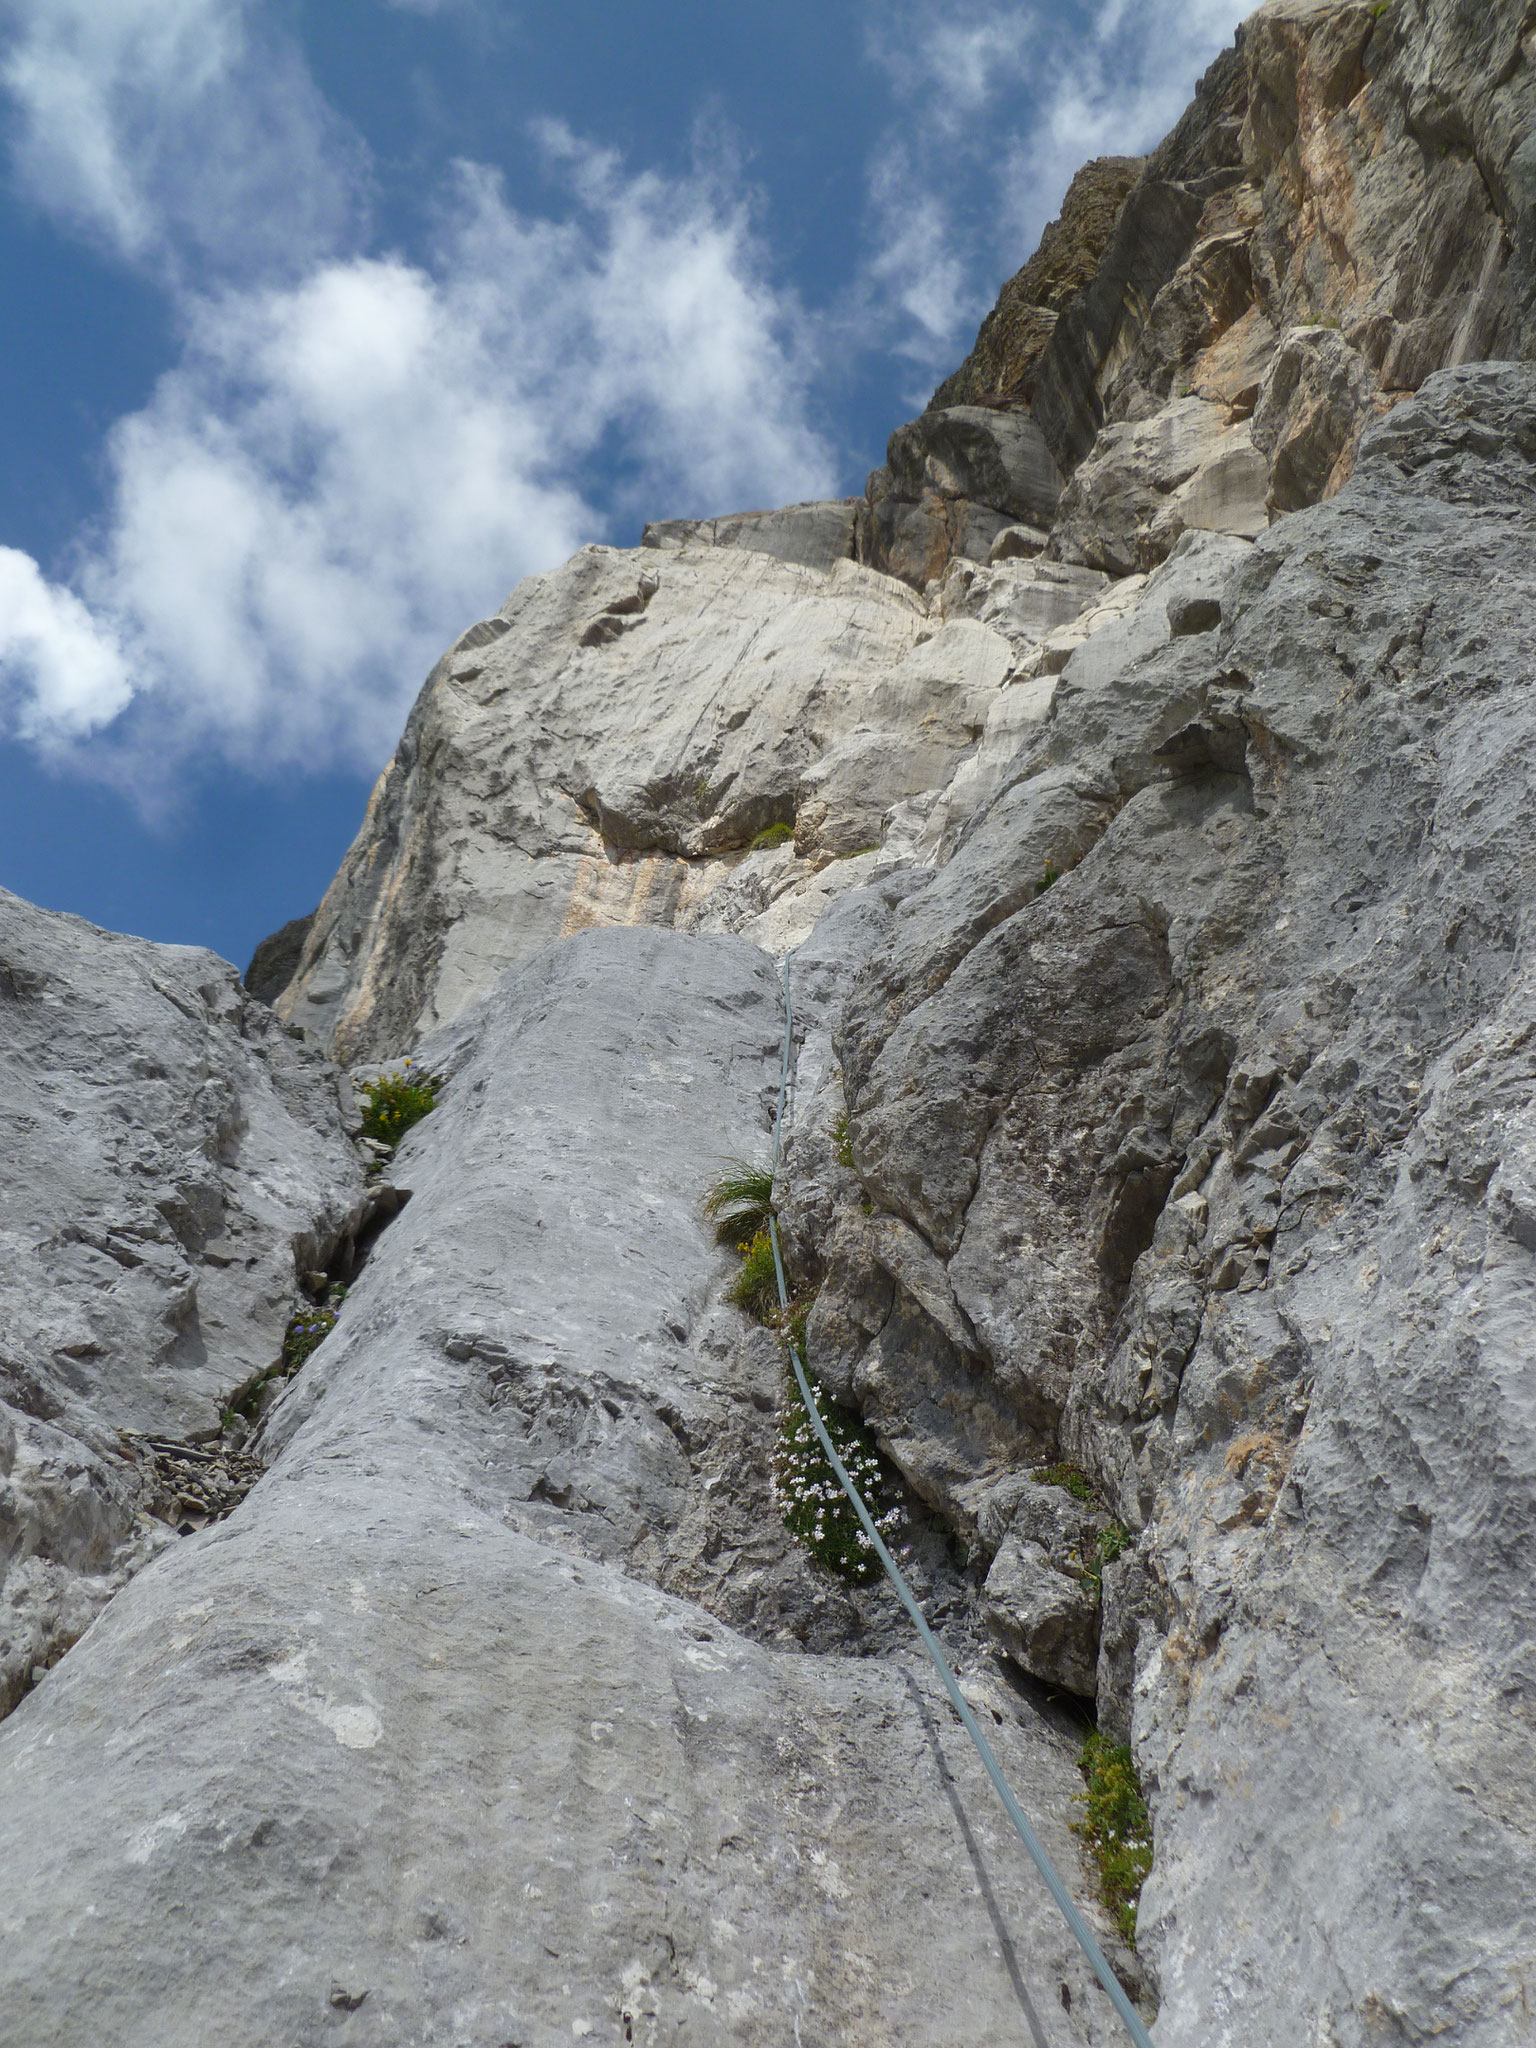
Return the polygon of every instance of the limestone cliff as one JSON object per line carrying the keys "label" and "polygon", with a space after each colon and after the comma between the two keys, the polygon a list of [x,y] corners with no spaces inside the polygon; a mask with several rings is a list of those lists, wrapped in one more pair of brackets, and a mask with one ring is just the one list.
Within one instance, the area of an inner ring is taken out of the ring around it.
{"label": "limestone cliff", "polygon": [[[1522,2048],[1533,2036],[1536,1442],[1536,990],[1526,949],[1536,885],[1536,18],[1523,0],[1268,0],[1149,159],[1095,164],[929,411],[897,432],[865,499],[655,525],[639,550],[588,548],[459,636],[433,671],[272,1014],[208,956],[116,939],[0,898],[0,1031],[24,1113],[8,1125],[0,1508],[14,1711],[0,1730],[0,2010],[16,2043],[415,2042],[1108,2043],[1116,2028],[1000,1819],[884,1588],[835,1579],[790,1539],[770,1479],[786,1403],[778,1340],[723,1299],[737,1259],[712,1241],[698,1204],[721,1158],[767,1156],[787,955],[798,1020],[776,1204],[822,1385],[882,1448],[915,1583],[1056,1857],[1169,2048],[1373,2048],[1386,2041]],[[1087,1717],[1132,1748],[1151,1805],[1154,1857],[1127,1950],[1070,1828]],[[322,1045],[364,1077],[407,1054],[439,1079],[440,1104],[385,1160]],[[310,1362],[227,1416],[271,1366],[289,1311],[343,1272],[355,1283]],[[224,1495],[184,1507],[164,1473],[222,1459]]]}

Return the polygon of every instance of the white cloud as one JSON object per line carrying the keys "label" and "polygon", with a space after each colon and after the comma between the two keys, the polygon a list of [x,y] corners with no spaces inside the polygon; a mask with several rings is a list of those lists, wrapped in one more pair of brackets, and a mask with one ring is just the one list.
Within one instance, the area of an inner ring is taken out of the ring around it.
{"label": "white cloud", "polygon": [[47,582],[30,556],[9,547],[0,547],[0,691],[20,699],[24,708],[17,724],[24,737],[70,738],[86,733],[120,713],[133,694],[123,654],[109,626],[101,624],[73,592]]}
{"label": "white cloud", "polygon": [[975,189],[998,189],[1032,239],[1082,155],[1143,145],[1167,127],[1242,7],[1211,0],[1155,10],[1100,0],[1087,38],[1069,39],[1040,1],[914,0],[887,17],[875,49],[905,109],[869,180],[873,248],[849,301],[812,328],[793,295],[774,286],[734,171],[639,175],[555,125],[541,135],[562,211],[558,220],[516,211],[485,167],[457,167],[425,255],[379,254],[365,240],[366,153],[325,104],[261,0],[0,0],[0,79],[16,107],[15,164],[40,205],[162,279],[184,338],[179,362],[108,440],[109,504],[77,550],[67,588],[15,551],[0,551],[0,720],[144,791],[197,753],[268,768],[378,763],[427,664],[462,625],[495,606],[518,576],[639,518],[774,504],[836,488],[832,455],[813,425],[812,386],[834,344],[895,347],[928,375],[952,368],[997,284],[997,259],[984,253],[1001,205],[974,206]]}
{"label": "white cloud", "polygon": [[953,209],[928,185],[908,150],[894,146],[880,159],[870,177],[870,197],[875,223],[875,246],[865,268],[866,288],[892,330],[890,346],[899,354],[909,357],[931,378],[936,365],[947,364],[966,328],[975,325],[989,302],[976,291],[969,242],[957,230]]}
{"label": "white cloud", "polygon": [[951,137],[964,121],[972,120],[1002,93],[1016,90],[1026,74],[1042,30],[1034,6],[997,5],[994,0],[948,0],[940,7],[931,0],[904,0],[904,5],[884,6],[868,23],[869,54],[887,70],[901,97],[916,108],[925,126]]}
{"label": "white cloud", "polygon": [[[622,513],[707,512],[818,494],[833,487],[829,454],[805,419],[811,364],[797,310],[770,289],[744,209],[709,181],[626,175],[617,160],[552,129],[546,145],[577,204],[563,224],[519,215],[486,169],[461,165],[431,266],[361,256],[319,264],[301,281],[186,300],[186,351],[145,409],[118,424],[108,446],[115,486],[110,516],[74,579],[97,621],[101,648],[123,647],[135,703],[91,757],[143,786],[192,751],[213,748],[249,766],[378,765],[425,670],[454,632],[495,606],[520,574],[556,563]],[[20,725],[40,739],[66,740],[117,718],[129,689],[123,668],[85,672],[71,695],[63,652],[51,667],[20,668]],[[59,619],[88,633],[91,620],[69,592],[53,592]],[[30,628],[7,624],[8,586],[0,581],[0,654]]]}
{"label": "white cloud", "polygon": [[51,215],[130,261],[176,272],[293,272],[357,234],[365,212],[366,158],[360,142],[323,102],[292,43],[273,28],[253,0],[0,0],[0,81],[14,108],[11,162],[24,189]]}

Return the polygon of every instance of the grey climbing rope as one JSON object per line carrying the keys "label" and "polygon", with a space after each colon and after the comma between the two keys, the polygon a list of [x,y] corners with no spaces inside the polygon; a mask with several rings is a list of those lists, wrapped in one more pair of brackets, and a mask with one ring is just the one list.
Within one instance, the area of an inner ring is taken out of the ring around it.
{"label": "grey climbing rope", "polygon": [[[988,1742],[965,1699],[948,1662],[841,1459],[820,1412],[802,1360],[786,1325],[789,1299],[775,1218],[770,1210],[769,1226],[780,1305],[785,1315],[786,1341],[799,1391],[822,1448],[871,1545],[909,1615],[959,1717],[975,1747],[1008,1816],[1083,1953],[1099,1979],[1137,2048],[1156,2048],[1146,2028],[1078,1910],[1010,1788]],[[780,1088],[774,1127],[773,1169],[776,1176],[780,1164],[781,1134],[791,1066],[793,1026],[788,958],[782,962],[785,1029]]]}

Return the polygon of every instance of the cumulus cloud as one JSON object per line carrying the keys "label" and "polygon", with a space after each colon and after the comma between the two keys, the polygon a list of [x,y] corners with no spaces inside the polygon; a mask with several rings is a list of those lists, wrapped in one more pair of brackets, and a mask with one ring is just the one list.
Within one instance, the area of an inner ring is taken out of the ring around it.
{"label": "cumulus cloud", "polygon": [[[0,582],[0,662],[23,730],[61,742],[117,721],[96,759],[139,781],[209,746],[246,765],[375,765],[393,742],[410,695],[450,634],[496,605],[521,574],[551,565],[634,511],[692,513],[824,493],[833,484],[829,453],[805,420],[811,364],[797,310],[769,287],[746,210],[706,175],[680,181],[627,173],[617,159],[550,128],[544,144],[574,204],[562,223],[520,215],[484,167],[459,165],[430,263],[357,255],[316,265],[301,281],[207,294],[185,302],[186,349],[147,405],[111,434],[112,510],[74,576],[81,598],[54,589],[57,660],[10,659],[5,583]],[[115,671],[99,663],[63,689],[67,626],[121,651]]]}
{"label": "cumulus cloud", "polygon": [[1002,95],[1019,89],[1039,42],[1042,26],[1035,6],[997,5],[994,0],[948,0],[940,7],[931,0],[906,0],[898,6],[883,5],[867,24],[868,53],[888,73],[901,99],[919,109],[925,125],[950,137]]}
{"label": "cumulus cloud", "polygon": [[130,702],[132,688],[123,652],[110,626],[99,621],[73,592],[47,582],[30,556],[12,548],[0,546],[0,678],[21,696],[25,705],[18,725],[24,737],[74,737],[88,732],[117,715]]}
{"label": "cumulus cloud", "polygon": [[360,141],[320,96],[296,48],[250,0],[0,0],[0,82],[12,105],[11,163],[21,185],[42,209],[130,262],[176,273],[295,271],[359,233],[366,215],[367,159]]}

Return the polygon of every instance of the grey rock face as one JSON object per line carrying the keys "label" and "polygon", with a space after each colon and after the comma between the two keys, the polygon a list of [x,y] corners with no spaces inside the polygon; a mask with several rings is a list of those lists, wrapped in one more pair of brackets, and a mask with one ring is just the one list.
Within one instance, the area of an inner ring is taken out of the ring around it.
{"label": "grey rock face", "polygon": [[[1067,487],[1050,547],[1054,556],[1121,576],[1152,567],[1166,556],[1173,539],[1189,528],[1229,531],[1251,539],[1267,525],[1263,485],[1268,473],[1245,426],[1232,427],[1227,408],[1193,395],[1163,407],[1145,421],[1107,426]],[[1244,490],[1245,464],[1255,472],[1251,485]]]}
{"label": "grey rock face", "polygon": [[288,985],[297,969],[314,917],[313,911],[306,916],[291,920],[259,943],[242,978],[249,993],[268,1003],[273,1002]]}
{"label": "grey rock face", "polygon": [[[1018,300],[1030,266],[1006,287],[967,364],[943,389],[994,388],[1022,408],[1067,482],[1054,551],[1119,574],[1152,568],[1190,528],[1257,537],[1269,519],[1318,501],[1344,483],[1364,427],[1435,371],[1470,361],[1528,354],[1536,345],[1536,82],[1524,0],[1393,0],[1267,0],[1208,72],[1184,118],[1141,168],[1078,288],[1030,320]],[[953,500],[899,481],[896,455],[870,483],[860,556],[923,586],[958,555],[981,561],[999,529],[956,518]]]}
{"label": "grey rock face", "polygon": [[1062,479],[1054,457],[1028,412],[976,406],[956,406],[927,412],[896,430],[889,440],[886,467],[871,478],[859,544],[859,559],[922,588],[956,556],[985,562],[996,541],[1019,520],[1049,526],[1061,493]]}
{"label": "grey rock face", "polygon": [[746,548],[789,563],[827,571],[838,561],[853,557],[858,500],[833,500],[696,520],[668,520],[648,523],[643,530],[641,546],[671,551],[688,544]]}
{"label": "grey rock face", "polygon": [[[1162,1983],[1161,2043],[1248,2039],[1365,2047],[1388,2012],[1405,2034],[1511,2048],[1529,2032],[1517,1985],[1530,1946],[1536,1831],[1521,1790],[1533,1729],[1531,1577],[1518,1562],[1536,1527],[1536,1462],[1522,1336],[1536,1277],[1526,1195],[1526,908],[1536,889],[1527,687],[1536,662],[1536,367],[1495,364],[1440,374],[1368,431],[1351,479],[1330,501],[1203,559],[1219,628],[1168,633],[1200,593],[1193,565],[1176,593],[1146,585],[1118,660],[1105,634],[1060,676],[1049,715],[943,867],[895,907],[890,939],[864,967],[832,1032],[859,1186],[875,1213],[828,1234],[828,1333],[898,1463],[998,1547],[994,1606],[1023,1660],[1056,1592],[1045,1547],[1010,1525],[1002,1539],[977,1476],[1034,1465],[1058,1442],[1141,1542],[1106,1571],[1100,1658],[1101,1725],[1133,1734],[1154,1805],[1157,1855],[1139,1926]],[[881,1214],[896,1217],[931,1253],[921,1296],[950,1299],[968,1334],[964,1354],[878,1247]],[[1136,621],[1156,609],[1163,628],[1136,643]],[[1037,894],[1047,856],[1063,878]]]}
{"label": "grey rock face", "polygon": [[[3,1305],[44,1334],[0,1429],[12,1663],[46,1664],[168,1535],[143,1514],[181,1486],[245,1504],[147,1566],[0,1731],[0,2007],[23,2046],[81,2039],[931,2042],[1113,2038],[916,1673],[889,1597],[821,1577],[786,1537],[769,1480],[783,1370],[774,1337],[728,1311],[697,1197],[724,1155],[764,1156],[780,1029],[775,959],[791,951],[798,1033],[776,1201],[822,1385],[866,1420],[906,1483],[914,1575],[1069,1879],[1075,1742],[1027,1701],[1096,1691],[1099,1729],[1132,1745],[1154,1812],[1156,1858],[1137,1926],[1162,2048],[1529,2047],[1533,1906],[1536,1181],[1528,908],[1536,894],[1536,367],[1475,359],[1530,345],[1536,255],[1532,25],[1517,0],[1269,0],[1109,220],[1109,179],[1051,301],[1019,294],[968,370],[1035,411],[940,411],[875,474],[853,537],[901,576],[847,560],[847,506],[660,524],[640,551],[588,550],[461,636],[432,676],[282,1002],[354,1057],[420,1052],[449,1083],[390,1171],[413,1190],[322,1348],[247,1444],[185,1445],[228,1381],[174,1349],[176,1281],[121,1125],[217,1161],[221,1201],[260,1216],[271,1281],[324,1249],[357,1192],[330,1081],[235,989],[210,1002],[183,953],[82,939],[78,1038],[54,1045],[29,955],[0,971],[0,1022],[22,1020],[17,1159]],[[226,1070],[270,1118],[268,1151],[226,1159],[197,1084]],[[166,1037],[186,1130],[95,1080]],[[75,1271],[76,1221],[111,1199],[151,1266]],[[58,1336],[79,1304],[125,1342],[119,1376]],[[1015,509],[1040,436],[1068,481],[1053,514]],[[119,1384],[159,1420],[118,1460]],[[1040,1479],[1064,1458],[1088,1477],[1088,1502]],[[223,1252],[176,1238],[198,1289]],[[59,1205],[39,1162],[71,1162]]]}
{"label": "grey rock face", "polygon": [[0,1711],[83,1630],[100,1606],[168,1532],[148,1511],[181,1519],[164,1500],[148,1438],[208,1438],[227,1401],[277,1360],[302,1271],[326,1264],[362,1224],[370,1205],[328,1068],[316,1050],[299,1046],[212,953],[115,936],[0,893],[0,1058],[8,1113],[0,1124]]}
{"label": "grey rock face", "polygon": [[[1006,644],[987,660],[975,648],[995,638],[970,625],[930,653],[927,608],[906,586],[846,560],[816,571],[748,547],[689,543],[672,549],[584,549],[560,570],[521,583],[499,616],[466,634],[429,676],[356,840],[317,914],[298,974],[278,1004],[283,1016],[312,1027],[348,1061],[399,1055],[485,994],[501,973],[554,939],[594,926],[693,922],[744,861],[758,831],[795,822],[803,778],[842,740],[861,733],[902,734],[919,770],[944,774],[1007,672]],[[943,706],[939,751],[920,719]],[[914,771],[890,761],[891,784],[904,795]],[[846,849],[840,827],[818,861]]]}
{"label": "grey rock face", "polygon": [[[1104,2042],[1109,2021],[954,1725],[915,1666],[774,1653],[656,1587],[668,1562],[700,1561],[724,1472],[749,1497],[772,1429],[773,1375],[739,1368],[736,1317],[712,1306],[724,1268],[696,1213],[712,1158],[757,1144],[777,1071],[778,1001],[773,965],[744,941],[609,930],[542,955],[430,1052],[451,1076],[442,1104],[400,1148],[416,1198],[373,1256],[331,1336],[266,1426],[273,1467],[231,1519],[147,1568],[0,1730],[1,2001],[14,2048],[90,2038],[182,2048],[330,2037],[351,2041],[905,2043],[1001,2040],[1044,2025],[1061,2044]],[[981,1674],[970,1680],[1009,1769],[1063,1867],[1073,1871],[1074,1744]],[[718,1579],[747,1584],[764,1562],[714,1551]],[[786,1541],[770,1509],[756,1539]]]}
{"label": "grey rock face", "polygon": [[[1003,563],[990,572],[998,606],[928,603],[895,579],[841,559],[823,573],[739,547],[689,542],[674,549],[585,549],[561,570],[520,585],[499,617],[471,629],[430,676],[356,840],[315,919],[298,973],[278,1001],[282,1016],[313,1028],[348,1061],[399,1055],[484,995],[503,971],[554,939],[594,926],[641,924],[744,933],[779,953],[802,941],[827,903],[870,873],[842,866],[854,856],[911,859],[927,812],[976,753],[994,763],[1017,743],[1000,735],[1028,707],[1009,687],[1056,626],[1073,621],[1107,585],[1104,576],[1055,564]],[[793,830],[796,858],[750,842],[770,825]]]}

